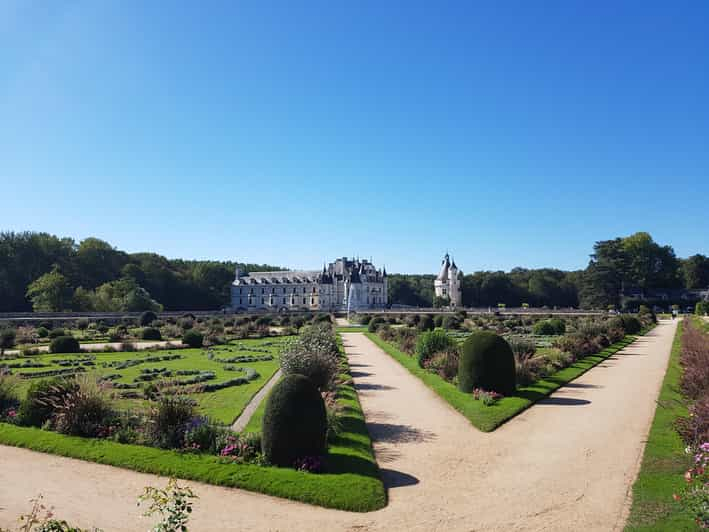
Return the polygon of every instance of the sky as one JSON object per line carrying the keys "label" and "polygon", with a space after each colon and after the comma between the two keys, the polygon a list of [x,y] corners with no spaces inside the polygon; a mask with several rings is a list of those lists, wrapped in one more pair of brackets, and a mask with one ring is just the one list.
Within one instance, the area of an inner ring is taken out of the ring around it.
{"label": "sky", "polygon": [[292,268],[316,268],[339,256],[369,257],[392,273],[435,273],[446,250],[464,272],[530,267],[585,268],[594,242],[645,230],[682,257],[709,252],[709,2],[595,1],[284,1],[188,2],[3,0],[0,5],[0,231],[34,230],[81,239],[95,235],[126,251],[154,251],[172,257],[267,263]]}

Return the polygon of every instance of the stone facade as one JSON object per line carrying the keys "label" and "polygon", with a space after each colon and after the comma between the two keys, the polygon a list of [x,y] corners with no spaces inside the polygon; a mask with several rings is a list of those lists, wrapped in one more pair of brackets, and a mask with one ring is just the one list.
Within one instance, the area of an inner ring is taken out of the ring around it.
{"label": "stone facade", "polygon": [[459,276],[463,274],[458,269],[453,259],[452,263],[447,252],[442,261],[440,272],[434,282],[434,286],[435,296],[449,299],[451,308],[462,307],[462,293]]}
{"label": "stone facade", "polygon": [[385,308],[387,303],[387,277],[385,269],[377,270],[372,263],[366,260],[350,259],[343,257],[323,267],[322,271],[304,271],[242,272],[237,267],[236,276],[231,288],[232,300],[232,310],[237,311],[268,311],[279,312],[295,310],[336,311],[378,309]]}

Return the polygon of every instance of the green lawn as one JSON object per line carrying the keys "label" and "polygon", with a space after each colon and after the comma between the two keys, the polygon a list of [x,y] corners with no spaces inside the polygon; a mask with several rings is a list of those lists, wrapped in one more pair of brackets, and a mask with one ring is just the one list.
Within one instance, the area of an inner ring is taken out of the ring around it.
{"label": "green lawn", "polygon": [[[233,366],[239,368],[253,368],[260,376],[247,384],[226,388],[212,392],[191,395],[198,403],[198,411],[219,423],[226,425],[230,424],[237,418],[253,396],[270,378],[279,366],[279,354],[283,344],[290,337],[272,337],[260,339],[249,339],[234,341],[226,345],[200,349],[151,350],[135,352],[37,355],[29,357],[3,360],[2,364],[12,364],[28,360],[46,363],[49,367],[13,369],[13,373],[22,372],[33,373],[63,368],[55,363],[59,360],[80,359],[95,355],[95,366],[86,367],[87,371],[94,371],[101,375],[118,373],[122,376],[113,382],[120,383],[133,383],[143,369],[165,368],[171,371],[190,370],[213,371],[216,377],[206,383],[218,383],[241,376],[243,372],[225,370],[225,366]],[[157,362],[148,362],[123,369],[103,367],[103,364],[179,353],[181,359]],[[243,355],[272,355],[274,360],[224,364],[208,358],[210,348],[215,358],[223,359]],[[146,401],[139,399],[118,399],[116,403],[119,409],[140,408],[146,406]],[[24,394],[32,379],[23,379],[20,394]],[[183,379],[189,376],[176,376]]]}
{"label": "green lawn", "polygon": [[[342,432],[330,444],[327,460],[327,473],[315,474],[300,472],[290,469],[224,462],[219,457],[205,454],[188,454],[142,446],[121,444],[105,440],[72,437],[52,432],[0,423],[0,443],[140,471],[253,491],[335,509],[363,512],[376,510],[386,506],[387,498],[374,455],[364,417],[356,392],[350,380],[337,388],[337,399],[341,409]],[[265,400],[250,421],[247,431],[260,432],[260,423]],[[349,368],[343,356],[342,368],[345,378],[349,378]],[[211,405],[209,410],[213,415],[222,408]],[[196,356],[207,358],[198,349]],[[135,353],[121,354],[132,357]],[[243,389],[251,385],[236,387]],[[244,404],[249,400],[244,396]]]}
{"label": "green lawn", "polygon": [[373,333],[364,334],[396,360],[463,415],[479,430],[489,432],[565,384],[575,379],[635,340],[635,336],[630,336],[594,355],[590,355],[562,370],[531,385],[519,388],[514,396],[506,397],[491,406],[485,406],[482,402],[473,398],[472,394],[462,392],[457,387],[431,372],[419,367],[416,358],[402,352]]}
{"label": "green lawn", "polygon": [[359,332],[366,332],[368,327],[364,326],[338,326],[336,329],[338,333]]}
{"label": "green lawn", "polygon": [[679,322],[674,340],[670,359],[659,397],[654,419],[645,448],[640,471],[633,488],[633,500],[626,531],[681,531],[698,530],[692,516],[681,508],[672,498],[673,494],[680,492],[685,483],[683,475],[690,465],[691,459],[684,451],[685,446],[673,426],[678,416],[687,416],[687,410],[678,389],[681,372],[679,361],[681,345],[682,323]]}

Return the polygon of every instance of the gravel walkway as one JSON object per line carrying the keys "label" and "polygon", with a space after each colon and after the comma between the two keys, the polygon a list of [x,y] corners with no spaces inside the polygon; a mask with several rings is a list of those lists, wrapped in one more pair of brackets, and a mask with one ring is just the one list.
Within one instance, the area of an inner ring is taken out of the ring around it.
{"label": "gravel walkway", "polygon": [[280,378],[282,374],[281,370],[278,369],[271,378],[252,398],[244,409],[241,414],[232,425],[232,430],[236,432],[241,432],[246,426],[250,420],[257,408]]}
{"label": "gravel walkway", "polygon": [[[586,530],[612,530],[622,528],[629,489],[635,477],[669,355],[676,322],[662,322],[654,331],[490,434],[480,432],[362,334],[350,333],[343,335],[384,480],[389,490],[389,506],[377,512],[358,514],[323,509],[257,494],[192,483],[200,497],[190,529],[200,531],[225,530],[390,530],[426,531],[437,530]],[[134,531],[149,528],[134,503],[143,486],[165,482],[154,476],[7,447],[0,447],[0,526],[12,525],[15,517],[29,509],[27,500],[42,491],[46,502],[56,507],[56,514],[81,526],[98,526],[108,531]]]}

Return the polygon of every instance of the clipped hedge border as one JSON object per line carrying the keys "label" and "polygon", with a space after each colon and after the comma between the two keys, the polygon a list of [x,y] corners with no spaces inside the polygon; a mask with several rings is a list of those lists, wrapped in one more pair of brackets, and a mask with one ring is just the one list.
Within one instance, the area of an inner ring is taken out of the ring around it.
{"label": "clipped hedge border", "polygon": [[[514,396],[504,397],[492,406],[484,406],[481,401],[476,401],[471,394],[462,392],[454,385],[446,381],[437,375],[419,367],[416,358],[403,353],[395,346],[383,340],[374,333],[364,332],[366,336],[458,411],[466,417],[475,427],[484,432],[490,432],[569,382],[575,379],[633,342],[638,336],[629,336],[596,354],[588,355],[569,366],[528,386],[518,388]],[[653,328],[651,327],[641,332],[644,334]]]}

